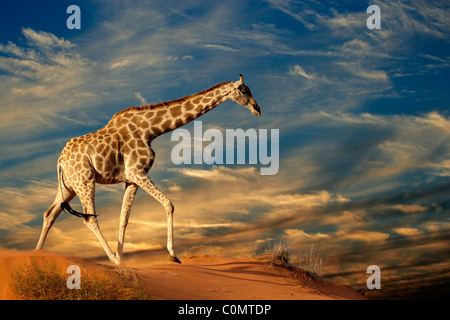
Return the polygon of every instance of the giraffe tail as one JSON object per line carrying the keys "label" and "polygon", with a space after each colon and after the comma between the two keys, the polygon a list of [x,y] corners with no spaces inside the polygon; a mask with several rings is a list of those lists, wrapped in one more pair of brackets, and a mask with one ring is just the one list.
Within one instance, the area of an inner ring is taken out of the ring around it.
{"label": "giraffe tail", "polygon": [[[81,213],[72,209],[72,208],[68,202],[65,201],[60,204],[61,210],[65,212],[66,214],[69,213],[75,216],[80,217],[87,219],[91,217],[95,217],[98,215],[94,214],[89,214]],[[60,190],[61,194],[63,191],[62,186],[64,184],[63,177],[63,171],[59,162],[58,162],[57,166],[58,174],[58,182],[60,186]],[[63,196],[62,194],[60,195]]]}
{"label": "giraffe tail", "polygon": [[73,210],[68,202],[62,202],[61,204],[61,208],[66,214],[69,213],[75,216],[85,218],[83,219],[87,219],[90,217],[95,217],[98,215],[94,214],[89,214],[81,213],[77,211]]}

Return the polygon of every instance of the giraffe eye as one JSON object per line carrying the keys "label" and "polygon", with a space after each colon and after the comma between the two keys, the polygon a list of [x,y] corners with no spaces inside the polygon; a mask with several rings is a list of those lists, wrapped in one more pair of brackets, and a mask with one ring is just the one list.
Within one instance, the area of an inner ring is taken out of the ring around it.
{"label": "giraffe eye", "polygon": [[241,86],[238,87],[238,88],[242,94],[246,94],[247,92],[246,88],[245,87],[241,85]]}

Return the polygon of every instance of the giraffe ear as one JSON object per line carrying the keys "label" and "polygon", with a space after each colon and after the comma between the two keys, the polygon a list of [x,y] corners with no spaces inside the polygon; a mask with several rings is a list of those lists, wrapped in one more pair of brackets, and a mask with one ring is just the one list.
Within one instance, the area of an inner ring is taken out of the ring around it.
{"label": "giraffe ear", "polygon": [[243,84],[243,75],[241,74],[239,75],[240,79],[240,83]]}

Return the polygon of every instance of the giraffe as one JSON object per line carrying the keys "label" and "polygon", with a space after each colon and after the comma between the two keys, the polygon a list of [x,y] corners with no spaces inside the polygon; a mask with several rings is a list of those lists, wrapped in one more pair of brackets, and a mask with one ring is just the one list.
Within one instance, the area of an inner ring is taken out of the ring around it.
{"label": "giraffe", "polygon": [[[190,122],[226,101],[231,100],[247,108],[255,115],[260,116],[261,112],[248,87],[244,84],[242,74],[238,81],[223,82],[201,92],[175,100],[151,105],[127,108],[115,114],[106,126],[94,132],[70,140],[63,149],[57,162],[58,188],[56,198],[43,215],[43,226],[36,249],[42,249],[49,230],[64,208],[71,213],[83,218],[83,222],[97,237],[110,261],[119,264],[123,259],[123,249],[126,229],[134,197],[139,187],[158,201],[165,209],[167,216],[167,247],[170,261],[181,263],[175,253],[173,239],[173,219],[174,207],[172,203],[147,176],[155,158],[155,153],[151,147],[151,142],[158,137]],[[96,183],[105,184],[115,184],[125,182],[125,188],[119,220],[119,233],[116,253],[114,254],[101,232],[97,220],[94,197]],[[69,202],[76,196],[80,198],[84,213],[78,213],[70,208]]]}

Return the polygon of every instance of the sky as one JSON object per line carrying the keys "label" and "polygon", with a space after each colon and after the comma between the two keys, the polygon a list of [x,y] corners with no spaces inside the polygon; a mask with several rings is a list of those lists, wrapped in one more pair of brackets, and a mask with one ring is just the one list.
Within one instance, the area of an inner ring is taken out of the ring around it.
{"label": "sky", "polygon": [[[263,117],[256,117],[234,102],[226,102],[200,118],[205,129],[279,129],[279,171],[273,175],[260,175],[260,164],[174,164],[170,153],[177,144],[168,133],[152,142],[157,157],[148,177],[174,202],[175,249],[179,252],[228,256],[258,255],[280,244],[289,247],[294,261],[313,252],[321,257],[325,278],[366,290],[368,296],[383,298],[449,298],[450,168],[450,46],[449,3],[445,1],[297,1],[287,0],[245,1],[0,1],[0,247],[24,250],[33,249],[39,237],[43,214],[57,194],[56,161],[67,140],[102,128],[115,113],[125,108],[172,100],[204,90],[222,81],[237,81],[241,73],[260,107]],[[142,254],[150,261],[165,251],[166,225],[164,208],[140,189],[134,203],[126,235],[125,255]],[[51,230],[44,247],[48,251],[91,257],[106,257],[100,244],[79,218],[61,213]],[[96,203],[100,228],[115,251],[123,184],[106,186],[97,184]],[[381,271],[381,289],[371,291],[366,288],[367,266],[378,265]],[[75,3],[81,10],[81,29],[68,29],[66,8]],[[381,29],[368,29],[366,8],[373,4],[380,6]],[[76,198],[71,205],[81,212],[81,205]],[[194,123],[185,126],[193,135]]]}

